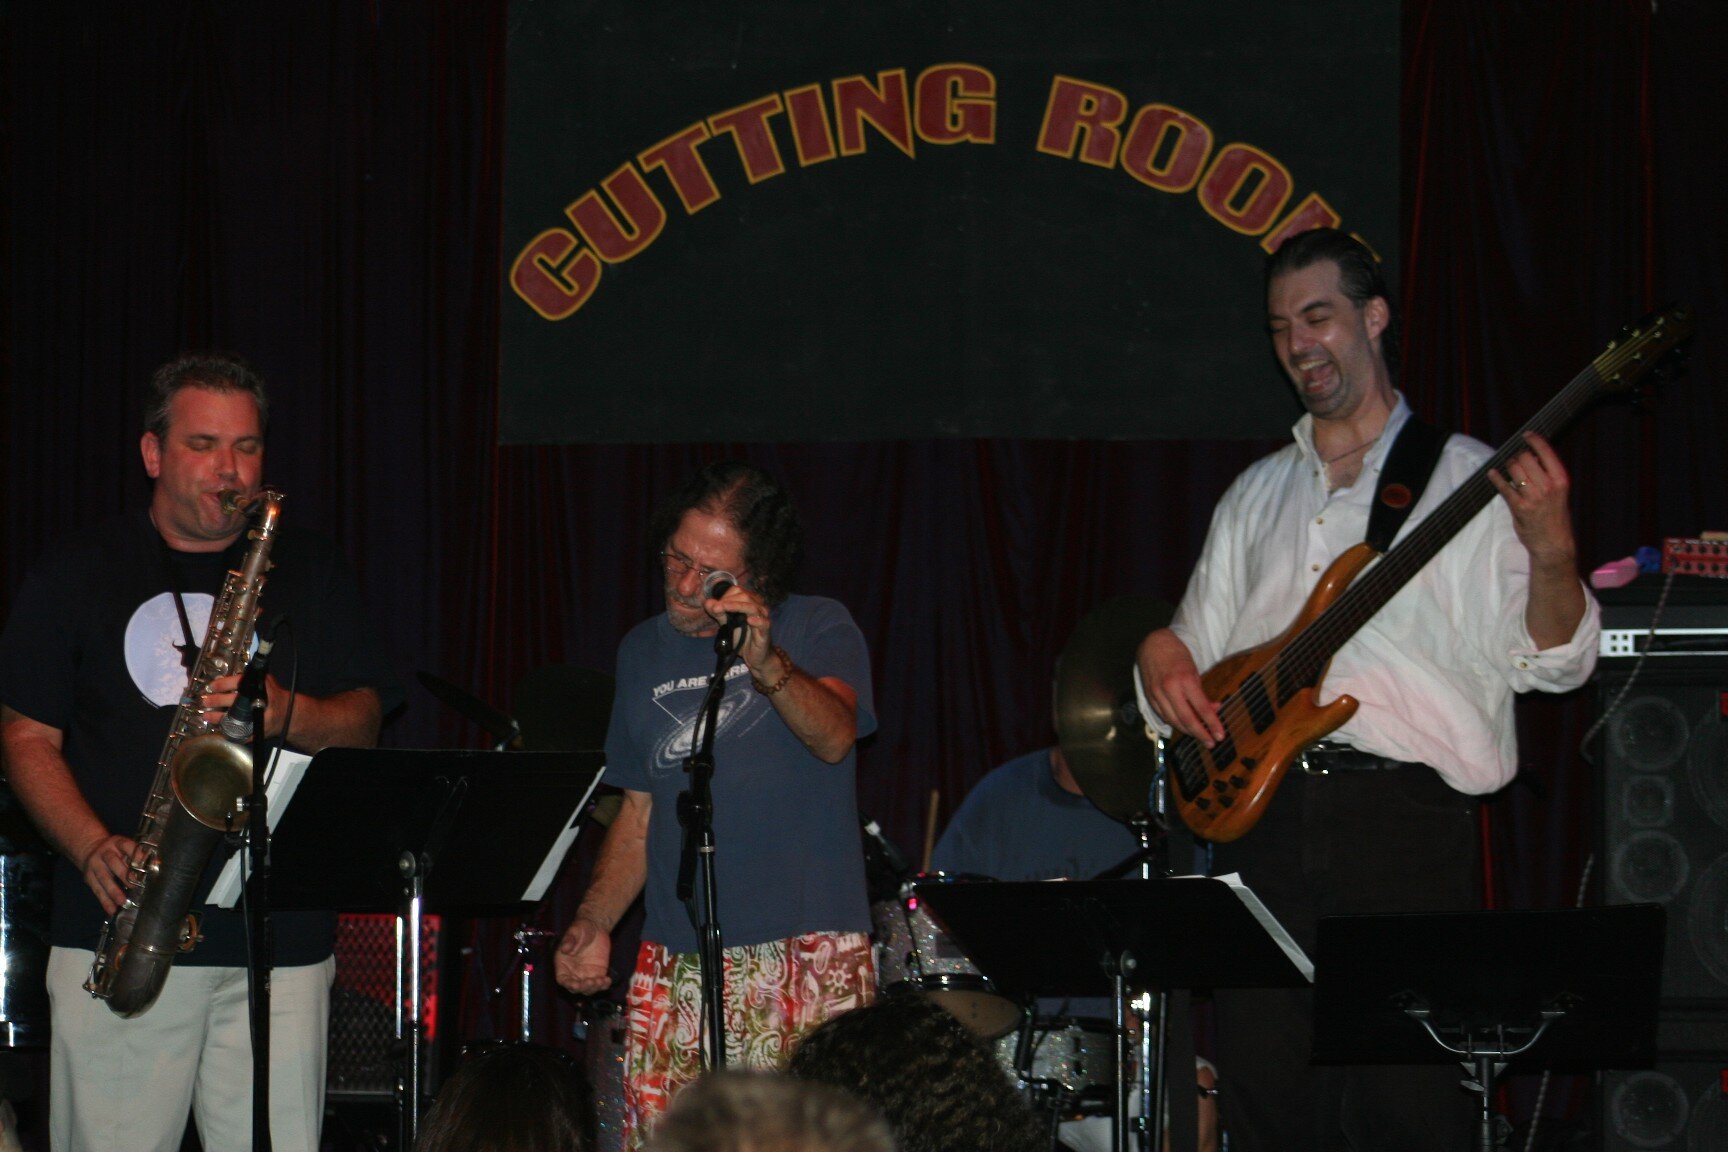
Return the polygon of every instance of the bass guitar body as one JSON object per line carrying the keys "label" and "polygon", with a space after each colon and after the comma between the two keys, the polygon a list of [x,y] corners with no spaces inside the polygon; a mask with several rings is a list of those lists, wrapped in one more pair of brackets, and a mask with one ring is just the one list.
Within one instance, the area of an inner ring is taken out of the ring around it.
{"label": "bass guitar body", "polygon": [[1365,544],[1358,544],[1334,560],[1290,627],[1280,637],[1222,660],[1201,678],[1208,699],[1220,701],[1220,717],[1227,737],[1209,750],[1191,737],[1177,736],[1166,749],[1175,807],[1185,824],[1203,839],[1222,843],[1237,839],[1256,823],[1285,773],[1308,748],[1350,720],[1359,703],[1347,694],[1320,707],[1315,700],[1318,682],[1296,684],[1280,682],[1290,675],[1279,659],[1287,645],[1327,609],[1378,554]]}

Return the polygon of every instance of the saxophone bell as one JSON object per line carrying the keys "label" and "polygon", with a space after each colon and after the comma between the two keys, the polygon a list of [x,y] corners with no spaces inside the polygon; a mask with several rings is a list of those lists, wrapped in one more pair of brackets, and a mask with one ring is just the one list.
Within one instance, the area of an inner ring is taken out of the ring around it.
{"label": "saxophone bell", "polygon": [[181,806],[203,826],[225,832],[239,831],[246,823],[245,801],[251,795],[253,768],[251,752],[247,745],[227,739],[218,731],[182,739],[170,763],[173,794]]}

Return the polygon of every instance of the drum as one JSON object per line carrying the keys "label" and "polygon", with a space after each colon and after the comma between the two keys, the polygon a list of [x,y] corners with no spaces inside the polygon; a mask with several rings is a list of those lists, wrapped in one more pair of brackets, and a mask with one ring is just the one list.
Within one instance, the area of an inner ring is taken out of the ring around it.
{"label": "drum", "polygon": [[1012,1030],[1022,1014],[1012,1000],[1000,995],[928,913],[914,892],[913,883],[990,883],[987,878],[960,874],[926,873],[902,884],[897,898],[872,905],[878,986],[887,995],[921,990],[980,1035],[990,1040]]}
{"label": "drum", "polygon": [[583,1002],[574,1034],[583,1044],[585,1072],[595,1095],[597,1129],[596,1152],[621,1152],[625,1146],[623,1089],[626,1035],[626,1025],[623,1005],[607,999],[593,998]]}
{"label": "drum", "polygon": [[1039,1019],[1033,1027],[1030,1069],[1024,1074],[1014,1064],[1019,1037],[1018,1029],[999,1038],[995,1045],[996,1056],[1009,1075],[1028,1088],[1054,1094],[1060,1101],[1062,1111],[1072,1114],[1106,1114],[1111,1112],[1115,1088],[1115,1036],[1108,1021],[1074,1018]]}

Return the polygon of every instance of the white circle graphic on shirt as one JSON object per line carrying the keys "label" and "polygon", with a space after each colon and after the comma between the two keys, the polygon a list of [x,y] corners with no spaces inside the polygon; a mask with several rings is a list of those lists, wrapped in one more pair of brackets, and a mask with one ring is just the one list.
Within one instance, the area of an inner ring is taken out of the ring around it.
{"label": "white circle graphic on shirt", "polygon": [[[694,749],[694,733],[697,714],[707,692],[706,677],[688,689],[666,693],[654,702],[679,723],[663,736],[651,754],[649,773],[657,777],[683,770],[685,762]],[[742,675],[730,675],[727,687],[721,698],[716,736],[737,739],[750,731],[773,710],[767,699],[749,688]]]}
{"label": "white circle graphic on shirt", "polygon": [[[177,645],[184,645],[184,633],[172,594],[163,592],[142,603],[134,612],[127,625],[124,641],[124,655],[128,671],[140,692],[155,706],[177,705],[187,684],[188,672]],[[192,637],[202,644],[215,598],[206,593],[187,593],[182,596]]]}

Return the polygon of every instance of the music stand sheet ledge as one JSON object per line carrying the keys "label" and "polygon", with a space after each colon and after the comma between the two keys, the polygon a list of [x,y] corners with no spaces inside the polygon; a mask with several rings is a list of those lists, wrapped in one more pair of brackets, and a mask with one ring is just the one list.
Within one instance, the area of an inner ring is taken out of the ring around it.
{"label": "music stand sheet ledge", "polygon": [[981,880],[914,884],[914,890],[981,972],[1007,996],[1106,996],[1112,991],[1105,963],[1125,949],[1136,961],[1128,982],[1135,988],[1300,987],[1309,983],[1309,960],[1245,887],[1215,877],[1178,877],[1161,879],[1006,881]]}
{"label": "music stand sheet ledge", "polygon": [[1560,1063],[1593,1067],[1646,1067],[1654,1057],[1663,949],[1664,909],[1653,904],[1604,908],[1326,917],[1318,921],[1313,1058],[1318,1063],[1449,1063],[1456,1060],[1404,1008],[1426,1006],[1441,1029],[1533,1028],[1545,1007],[1566,1009],[1529,1053],[1516,1060],[1521,1065]]}
{"label": "music stand sheet ledge", "polygon": [[[328,749],[313,758],[291,804],[281,816],[272,843],[271,900],[276,908],[395,913],[403,899],[403,879],[397,863],[403,852],[437,851],[425,883],[423,911],[482,914],[519,908],[547,878],[550,854],[567,850],[583,806],[604,769],[602,751],[507,752]],[[429,845],[429,839],[442,820],[441,844]]]}

